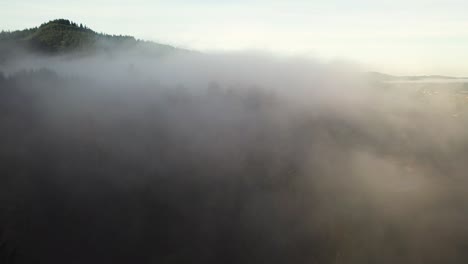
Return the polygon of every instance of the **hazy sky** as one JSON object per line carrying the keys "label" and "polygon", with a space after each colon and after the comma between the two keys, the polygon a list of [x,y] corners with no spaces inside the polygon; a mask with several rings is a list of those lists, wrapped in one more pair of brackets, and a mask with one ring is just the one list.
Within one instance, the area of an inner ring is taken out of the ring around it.
{"label": "hazy sky", "polygon": [[200,50],[240,50],[249,49],[270,51],[285,54],[304,55],[326,59],[345,59],[359,62],[369,69],[398,74],[444,74],[468,76],[468,0],[462,0],[314,0],[292,0],[288,1],[244,0],[229,1],[225,0],[174,0],[168,1],[132,0],[0,0],[0,29],[10,30],[36,26],[51,19],[66,18],[85,24],[97,31],[114,34],[127,34],[143,39],[167,43],[177,46]]}

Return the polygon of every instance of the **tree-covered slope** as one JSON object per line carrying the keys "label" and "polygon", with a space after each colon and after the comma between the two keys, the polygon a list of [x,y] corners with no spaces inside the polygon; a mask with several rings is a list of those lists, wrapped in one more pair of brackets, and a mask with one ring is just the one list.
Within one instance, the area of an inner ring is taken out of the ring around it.
{"label": "tree-covered slope", "polygon": [[131,36],[113,35],[98,33],[83,25],[64,19],[58,19],[43,24],[38,27],[23,30],[11,31],[2,31],[0,34],[0,52],[9,52],[12,47],[21,48],[34,52],[53,54],[59,54],[71,52],[85,52],[108,51],[112,49],[128,49],[137,48],[142,52],[159,55],[175,51],[183,51],[182,49],[178,49],[171,46],[150,42],[138,40]]}

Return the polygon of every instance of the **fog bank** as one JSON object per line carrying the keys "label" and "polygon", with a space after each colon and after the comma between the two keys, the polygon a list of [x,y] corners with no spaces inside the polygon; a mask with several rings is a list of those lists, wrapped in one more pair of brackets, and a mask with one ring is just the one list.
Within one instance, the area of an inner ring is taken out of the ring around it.
{"label": "fog bank", "polygon": [[1,257],[20,263],[404,263],[465,263],[468,258],[465,248],[468,238],[466,227],[468,198],[465,191],[468,149],[466,99],[451,89],[441,89],[429,96],[425,87],[402,86],[371,81],[356,66],[255,53],[213,54],[191,53],[155,58],[122,52],[81,57],[58,56],[48,57],[25,54],[0,66],[0,146],[0,236]]}

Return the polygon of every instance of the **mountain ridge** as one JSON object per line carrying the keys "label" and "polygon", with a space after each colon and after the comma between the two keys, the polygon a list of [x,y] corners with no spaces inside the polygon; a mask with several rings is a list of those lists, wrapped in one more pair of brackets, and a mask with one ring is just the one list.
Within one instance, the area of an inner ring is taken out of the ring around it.
{"label": "mountain ridge", "polygon": [[442,75],[406,75],[400,76],[396,75],[392,75],[379,72],[372,71],[366,73],[369,78],[376,81],[418,81],[434,79],[445,80],[467,80],[468,78],[468,77],[458,77]]}

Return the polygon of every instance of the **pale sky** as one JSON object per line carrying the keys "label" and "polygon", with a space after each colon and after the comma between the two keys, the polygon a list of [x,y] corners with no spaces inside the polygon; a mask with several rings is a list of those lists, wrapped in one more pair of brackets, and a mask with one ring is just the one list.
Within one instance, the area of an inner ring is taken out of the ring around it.
{"label": "pale sky", "polygon": [[33,27],[56,18],[65,18],[84,24],[98,32],[132,35],[140,39],[150,40],[202,51],[221,51],[260,50],[288,55],[300,55],[329,60],[343,59],[353,61],[369,69],[394,74],[440,74],[460,76],[468,76],[468,0],[295,0],[251,0],[228,1],[224,0],[178,0],[162,1],[140,0],[0,0],[0,30],[9,30]]}

